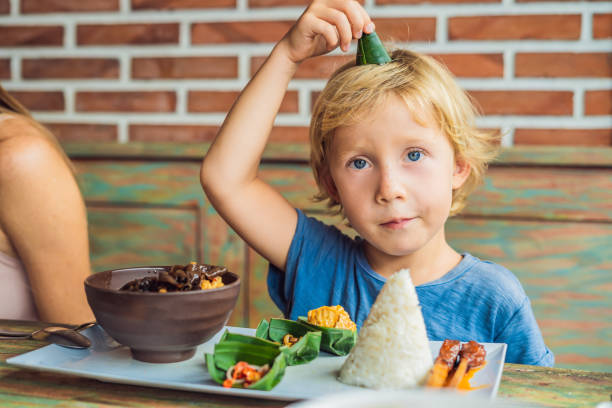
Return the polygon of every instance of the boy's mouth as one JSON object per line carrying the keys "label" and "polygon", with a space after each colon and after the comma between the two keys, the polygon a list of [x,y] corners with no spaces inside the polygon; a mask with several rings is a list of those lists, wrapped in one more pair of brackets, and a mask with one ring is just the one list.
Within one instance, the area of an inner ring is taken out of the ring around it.
{"label": "boy's mouth", "polygon": [[414,219],[415,218],[394,218],[390,220],[380,224],[383,227],[394,230],[401,229],[405,227],[408,223]]}

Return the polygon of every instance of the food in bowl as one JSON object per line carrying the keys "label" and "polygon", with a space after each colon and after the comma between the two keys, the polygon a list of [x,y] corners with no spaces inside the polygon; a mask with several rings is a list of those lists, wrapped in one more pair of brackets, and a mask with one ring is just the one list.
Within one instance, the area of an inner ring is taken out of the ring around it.
{"label": "food in bowl", "polygon": [[187,265],[175,265],[171,267],[169,271],[160,271],[157,276],[148,276],[130,281],[121,287],[120,290],[139,292],[154,292],[163,293],[179,291],[184,291],[212,289],[224,286],[221,275],[225,272],[227,272],[227,268],[223,267],[203,264],[198,264],[194,261]]}
{"label": "food in bowl", "polygon": [[162,292],[119,290],[128,283],[145,278],[159,278],[160,274],[169,273],[173,266],[151,266],[117,269],[95,273],[87,278],[84,283],[88,302],[99,324],[107,334],[119,343],[130,348],[133,359],[155,363],[165,363],[181,361],[191,358],[195,353],[196,347],[207,341],[224,328],[236,304],[240,289],[241,282],[239,276],[225,268],[212,265],[205,265],[207,271],[215,270],[223,285],[214,289],[200,290],[182,290]]}
{"label": "food in bowl", "polygon": [[342,366],[338,379],[346,384],[378,389],[398,389],[416,386],[423,383],[426,379],[432,366],[432,358],[425,326],[415,289],[411,279],[409,270],[405,269],[392,275],[387,281],[380,292],[359,334],[357,342]]}

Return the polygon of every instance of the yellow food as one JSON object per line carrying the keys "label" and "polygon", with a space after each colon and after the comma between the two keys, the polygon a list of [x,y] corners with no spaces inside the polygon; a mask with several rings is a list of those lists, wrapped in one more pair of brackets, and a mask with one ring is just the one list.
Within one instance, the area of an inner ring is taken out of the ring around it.
{"label": "yellow food", "polygon": [[200,285],[201,289],[212,289],[224,286],[221,276],[217,276],[211,281],[210,281],[206,279],[202,279]]}
{"label": "yellow food", "polygon": [[356,326],[342,306],[338,305],[334,306],[324,306],[308,311],[308,322],[315,325],[324,327],[346,329],[356,331]]}
{"label": "yellow food", "polygon": [[293,335],[289,333],[285,335],[282,340],[283,345],[290,347],[292,346],[299,341],[299,338],[293,336]]}

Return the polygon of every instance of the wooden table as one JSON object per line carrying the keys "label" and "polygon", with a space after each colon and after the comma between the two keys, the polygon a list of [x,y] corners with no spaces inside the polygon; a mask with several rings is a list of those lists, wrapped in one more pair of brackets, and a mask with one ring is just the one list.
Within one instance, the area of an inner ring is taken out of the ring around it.
{"label": "wooden table", "polygon": [[[0,407],[52,407],[77,406],[81,408],[109,406],[148,407],[192,407],[196,406],[219,407],[284,407],[288,402],[229,397],[210,394],[107,383],[85,378],[18,368],[7,364],[5,359],[36,349],[47,343],[31,340],[0,340]],[[512,364],[506,364],[498,393],[498,397],[527,401],[549,407],[593,407],[599,402],[610,401],[612,392],[612,373],[594,372],[563,369],[552,369]],[[0,329],[20,331],[37,329],[45,325],[41,323],[0,320]]]}

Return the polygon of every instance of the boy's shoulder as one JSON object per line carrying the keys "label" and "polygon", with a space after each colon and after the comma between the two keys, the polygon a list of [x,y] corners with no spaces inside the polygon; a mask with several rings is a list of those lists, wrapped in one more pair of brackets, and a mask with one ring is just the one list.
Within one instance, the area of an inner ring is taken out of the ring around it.
{"label": "boy's shoulder", "polygon": [[513,307],[519,307],[525,300],[526,294],[519,280],[510,270],[503,266],[494,262],[486,260],[482,260],[475,256],[469,253],[463,253],[463,258],[459,265],[448,274],[453,275],[448,283],[452,283],[456,287],[462,287],[471,293],[475,293],[485,298],[496,299],[496,303],[501,302]]}

